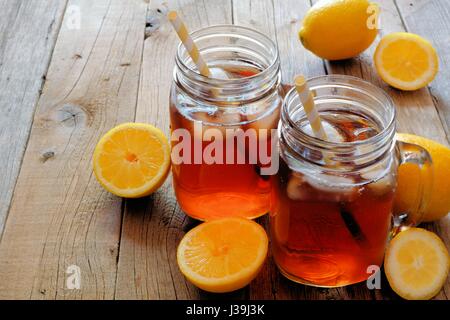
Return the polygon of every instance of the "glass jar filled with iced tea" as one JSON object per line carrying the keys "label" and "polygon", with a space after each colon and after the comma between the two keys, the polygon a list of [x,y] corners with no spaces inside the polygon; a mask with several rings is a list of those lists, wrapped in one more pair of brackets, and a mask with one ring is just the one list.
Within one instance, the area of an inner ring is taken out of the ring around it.
{"label": "glass jar filled with iced tea", "polygon": [[208,220],[222,217],[237,216],[248,218],[255,218],[269,212],[270,186],[269,176],[262,173],[264,167],[270,165],[271,152],[273,143],[272,134],[277,128],[281,103],[280,66],[278,51],[274,42],[264,35],[252,29],[231,25],[207,27],[191,34],[193,39],[210,70],[211,76],[206,78],[198,72],[191,58],[183,45],[179,46],[176,54],[173,83],[170,96],[170,117],[172,137],[172,163],[173,185],[177,199],[183,211],[191,217],[202,220]]}
{"label": "glass jar filled with iced tea", "polygon": [[[369,83],[353,77],[335,75],[314,78],[308,81],[328,139],[324,141],[314,137],[299,97],[294,89],[287,94],[283,104],[279,129],[280,139],[279,143],[280,165],[278,174],[273,178],[272,205],[270,216],[271,239],[274,259],[281,272],[288,278],[294,281],[315,286],[330,287],[344,286],[366,280],[382,263],[386,245],[394,226],[416,224],[420,219],[431,177],[431,164],[428,152],[415,145],[395,142],[395,108],[390,98],[385,92]],[[411,165],[417,165],[421,176],[419,190],[410,190],[417,195],[416,202],[410,212],[392,214],[398,165],[407,162]]]}

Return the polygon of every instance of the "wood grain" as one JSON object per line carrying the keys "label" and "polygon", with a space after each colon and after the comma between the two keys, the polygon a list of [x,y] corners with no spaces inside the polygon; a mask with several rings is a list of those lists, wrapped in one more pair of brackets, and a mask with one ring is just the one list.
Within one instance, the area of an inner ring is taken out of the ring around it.
{"label": "wood grain", "polygon": [[[176,261],[176,249],[181,238],[196,222],[186,217],[177,204],[171,185],[171,176],[160,190],[150,197],[136,201],[130,200],[126,202],[119,260],[116,299],[162,299],[241,298],[245,293],[245,289],[229,295],[212,295],[199,290],[185,280],[178,268]],[[152,21],[160,19],[160,28],[149,34],[144,46],[143,63],[136,115],[136,121],[154,124],[165,131],[169,136],[169,92],[172,80],[175,51],[179,41],[171,26],[160,17],[152,17]],[[169,5],[172,10],[177,10],[191,31],[210,25],[231,23],[231,1],[214,0],[201,2],[183,1],[169,1]],[[151,7],[149,14],[155,15],[155,7]]]}
{"label": "wood grain", "polygon": [[[449,37],[450,25],[449,19],[450,15],[450,1],[435,0],[431,1],[423,0],[418,1],[414,0],[410,1],[398,0],[396,3],[402,18],[402,21],[409,32],[416,33],[430,40],[437,51],[439,59],[439,71],[435,79],[429,86],[429,92],[438,111],[443,126],[446,131],[447,139],[439,139],[438,141],[449,146],[450,138],[450,90],[449,86],[450,82],[450,39]],[[450,216],[447,217],[434,224],[429,224],[428,227],[438,233],[450,249]],[[449,299],[450,295],[450,277],[440,294],[435,298],[439,299]],[[427,122],[427,126],[433,126],[433,123],[427,119],[422,119]]]}
{"label": "wood grain", "polygon": [[[246,26],[257,30],[269,37],[278,44],[276,29],[274,22],[275,16],[274,9],[272,1],[265,1],[239,0],[233,2],[233,18],[234,24]],[[253,299],[275,299],[277,294],[279,277],[276,266],[272,259],[271,253],[269,249],[269,256],[261,272],[249,286],[249,297]],[[257,220],[268,230],[268,218],[267,215]],[[284,61],[283,54],[280,49],[280,60]]]}
{"label": "wood grain", "polygon": [[[72,17],[65,16],[55,49],[42,96],[39,100],[28,146],[25,154],[0,248],[0,298],[7,299],[110,299],[114,298],[121,219],[121,200],[109,194],[101,188],[93,176],[91,162],[91,156],[99,137],[116,124],[134,119],[144,38],[146,4],[142,1],[101,0],[95,2],[87,0],[70,0],[68,6],[79,8],[81,15],[80,29],[72,29],[64,22]],[[81,290],[66,289],[66,270],[72,264],[81,268]]]}
{"label": "wood grain", "polygon": [[435,79],[429,86],[430,93],[437,108],[447,134],[448,139],[450,142],[450,90],[449,86],[450,80],[450,40],[449,36],[450,28],[450,2],[446,0],[397,0],[397,5],[403,21],[408,31],[421,35],[430,41],[436,49],[439,57],[439,71]]}
{"label": "wood grain", "polygon": [[0,186],[0,237],[2,232],[26,145],[35,108],[45,76],[64,12],[66,1],[55,0],[47,1],[15,1],[1,0],[0,5],[0,142],[0,147],[2,151],[0,155],[0,175],[2,179]]}

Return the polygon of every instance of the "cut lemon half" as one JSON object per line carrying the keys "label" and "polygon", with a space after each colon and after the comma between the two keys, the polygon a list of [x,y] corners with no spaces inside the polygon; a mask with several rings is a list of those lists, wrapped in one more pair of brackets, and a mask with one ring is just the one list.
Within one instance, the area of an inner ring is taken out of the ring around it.
{"label": "cut lemon half", "polygon": [[135,123],[124,123],[113,128],[102,137],[95,148],[93,159],[93,166],[95,175],[100,184],[107,190],[115,195],[127,198],[136,198],[149,195],[162,185],[168,174],[170,166],[170,148],[167,140],[164,134],[157,128],[149,124]]}
{"label": "cut lemon half", "polygon": [[266,232],[260,225],[253,221],[240,218],[224,218],[203,223],[189,231],[180,242],[177,252],[177,259],[180,270],[187,279],[198,287],[206,291],[218,293],[229,292],[242,288],[251,282],[259,272],[266,258],[268,249],[268,238]]}
{"label": "cut lemon half", "polygon": [[381,40],[376,49],[374,57],[374,61],[377,72],[384,81],[393,87],[398,89],[410,91],[419,89],[428,85],[436,76],[438,69],[438,57],[436,51],[428,41],[418,35],[404,32],[399,32],[386,35]]}
{"label": "cut lemon half", "polygon": [[436,295],[441,289],[447,278],[449,270],[450,262],[448,251],[441,239],[433,233],[424,229],[418,228],[411,228],[400,233],[392,239],[386,253],[384,265],[386,275],[390,285],[397,294],[403,298],[411,300],[421,300],[430,299]]}

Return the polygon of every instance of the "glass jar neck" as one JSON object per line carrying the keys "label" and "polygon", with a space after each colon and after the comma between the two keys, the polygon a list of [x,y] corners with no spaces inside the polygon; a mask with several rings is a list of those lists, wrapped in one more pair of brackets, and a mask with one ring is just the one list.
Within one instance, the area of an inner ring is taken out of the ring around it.
{"label": "glass jar neck", "polygon": [[319,169],[323,171],[344,172],[355,172],[374,165],[386,157],[394,149],[395,123],[395,110],[392,100],[384,91],[367,82],[354,77],[337,75],[330,75],[313,78],[307,81],[312,91],[317,110],[321,115],[332,110],[339,118],[339,114],[356,114],[376,124],[378,133],[365,139],[347,142],[325,141],[317,138],[306,132],[298,125],[307,118],[303,107],[294,88],[287,93],[283,104],[281,114],[281,120],[279,128],[280,144],[280,150],[283,157],[289,157],[291,161],[301,162],[302,166]]}
{"label": "glass jar neck", "polygon": [[[175,61],[174,78],[176,84],[184,91],[197,99],[220,103],[233,104],[240,104],[246,101],[256,100],[272,91],[280,82],[280,62],[277,47],[268,37],[252,29],[233,25],[218,25],[195,31],[191,35],[199,50],[201,55],[211,70],[213,75],[209,78],[200,74],[184,46],[180,44],[178,48]],[[254,74],[243,73],[242,77],[223,78],[224,72],[213,72],[218,69],[227,69],[225,68],[256,70]]]}

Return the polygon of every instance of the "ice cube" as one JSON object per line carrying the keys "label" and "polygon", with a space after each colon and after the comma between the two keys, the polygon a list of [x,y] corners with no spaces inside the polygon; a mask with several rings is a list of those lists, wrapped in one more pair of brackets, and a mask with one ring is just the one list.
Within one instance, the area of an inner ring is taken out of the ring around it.
{"label": "ice cube", "polygon": [[362,146],[358,146],[353,154],[354,158],[355,157],[365,156],[362,158],[357,158],[353,159],[353,162],[357,165],[363,165],[368,162],[366,155],[370,155],[371,153],[375,151],[375,147],[372,145],[360,145]]}
{"label": "ice cube", "polygon": [[221,68],[215,67],[211,67],[209,68],[210,72],[210,78],[215,79],[225,80],[229,80],[230,78],[227,73],[226,71],[225,71]]}
{"label": "ice cube", "polygon": [[388,193],[392,191],[393,191],[395,184],[395,180],[393,176],[389,174],[387,175],[386,175],[382,178],[367,185],[376,195],[380,196]]}
{"label": "ice cube", "polygon": [[378,180],[382,178],[387,175],[388,168],[386,168],[386,164],[382,163],[378,163],[368,168],[365,168],[362,174],[361,175],[364,180],[370,181],[374,181]]}
{"label": "ice cube", "polygon": [[297,172],[294,172],[289,179],[287,187],[287,194],[290,199],[296,201],[334,202],[351,201],[355,199],[359,196],[359,188],[353,185],[354,180],[349,178],[327,175],[326,178],[328,182],[320,182],[315,179]]}
{"label": "ice cube", "polygon": [[338,192],[347,191],[353,189],[355,182],[353,178],[321,173],[319,173],[312,176],[305,176],[305,179],[310,185],[319,190],[327,192]]}
{"label": "ice cube", "polygon": [[353,178],[349,177],[338,176],[329,174],[320,173],[313,176],[305,176],[305,180],[314,190],[317,199],[321,199],[318,201],[328,201],[335,202],[348,201],[352,201],[358,197],[360,193],[360,188],[355,184],[355,180]]}
{"label": "ice cube", "polygon": [[[322,125],[327,136],[327,141],[334,142],[345,142],[345,138],[334,126],[329,123],[325,121],[322,121]],[[316,136],[311,127],[309,123],[310,122],[306,122],[302,128],[302,131],[311,136]]]}
{"label": "ice cube", "polygon": [[238,110],[218,109],[214,112],[196,112],[192,114],[193,119],[198,123],[202,125],[202,136],[197,136],[201,133],[193,130],[194,122],[195,121],[191,121],[192,132],[195,132],[195,138],[198,139],[203,140],[205,132],[211,129],[215,129],[220,131],[223,139],[225,140],[226,136],[226,129],[235,129],[239,128],[239,123],[242,121],[240,113],[236,112]]}
{"label": "ice cube", "polygon": [[391,171],[389,166],[384,163],[379,164],[375,165],[369,169],[364,172],[361,177],[365,180],[370,182],[366,186],[376,195],[380,196],[388,193],[392,191],[395,185],[395,179],[394,175]]}
{"label": "ice cube", "polygon": [[260,129],[266,129],[270,131],[270,129],[277,129],[280,115],[280,111],[277,106],[274,110],[270,110],[267,112],[250,114],[246,114],[247,119],[249,122],[246,127],[256,130],[258,134]]}
{"label": "ice cube", "polygon": [[292,200],[296,201],[307,200],[308,196],[306,191],[304,187],[304,182],[303,175],[299,174],[300,173],[293,172],[289,179],[287,186],[287,196]]}
{"label": "ice cube", "polygon": [[[276,129],[278,124],[279,118],[279,111],[277,108],[267,115],[263,117],[251,122],[246,124],[244,130],[249,131],[248,134],[256,134],[257,139],[259,147],[272,145],[272,140],[276,136],[272,134],[272,129]],[[254,117],[247,115],[247,119],[250,120]]]}

